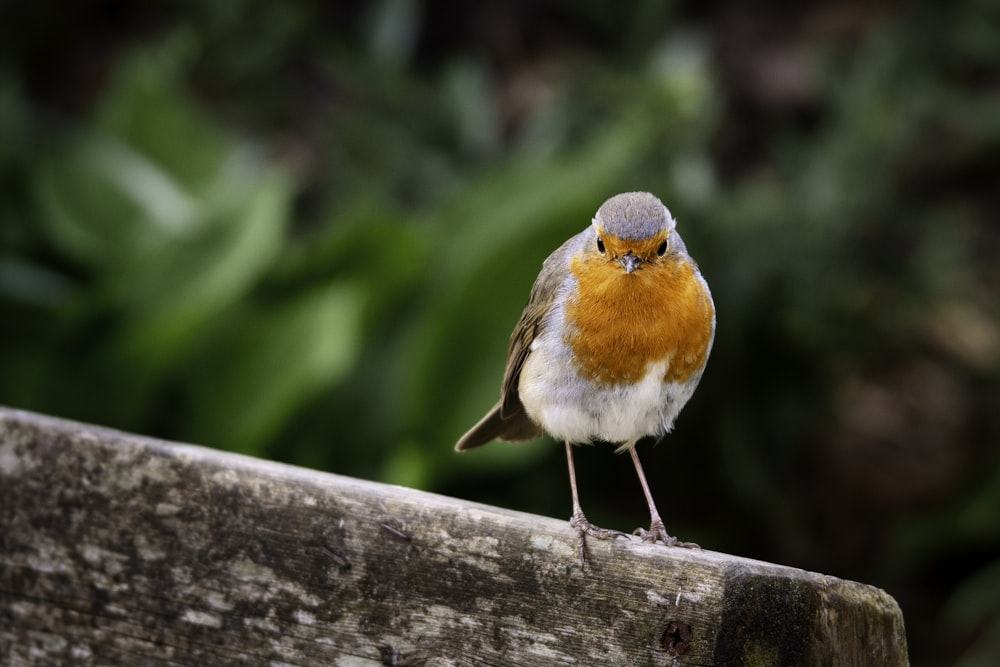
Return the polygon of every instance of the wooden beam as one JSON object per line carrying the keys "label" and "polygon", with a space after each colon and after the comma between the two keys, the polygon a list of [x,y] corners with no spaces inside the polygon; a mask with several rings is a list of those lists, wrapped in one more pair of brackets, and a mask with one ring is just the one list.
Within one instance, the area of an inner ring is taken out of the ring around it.
{"label": "wooden beam", "polygon": [[588,561],[582,567],[567,521],[514,512],[409,489],[327,474],[187,445],[175,444],[14,410],[0,409],[0,662],[6,665],[553,665],[907,665],[903,618],[893,598],[877,588],[804,571],[718,553],[641,544],[638,540],[588,541]]}

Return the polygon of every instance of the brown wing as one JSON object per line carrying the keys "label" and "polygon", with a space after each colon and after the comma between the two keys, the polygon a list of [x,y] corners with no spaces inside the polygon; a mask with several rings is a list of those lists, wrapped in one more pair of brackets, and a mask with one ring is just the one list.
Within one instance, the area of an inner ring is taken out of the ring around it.
{"label": "brown wing", "polygon": [[520,373],[531,346],[554,302],[568,271],[567,255],[577,236],[562,245],[545,260],[541,271],[532,288],[528,302],[511,336],[508,351],[507,363],[501,389],[501,399],[486,416],[463,436],[456,445],[456,449],[461,451],[482,445],[496,439],[512,441],[532,439],[543,434],[542,429],[529,418],[520,399],[518,389]]}

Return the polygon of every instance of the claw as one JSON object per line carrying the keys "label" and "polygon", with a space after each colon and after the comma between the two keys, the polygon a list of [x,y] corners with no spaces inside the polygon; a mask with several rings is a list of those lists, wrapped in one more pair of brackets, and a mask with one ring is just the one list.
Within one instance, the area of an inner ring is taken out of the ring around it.
{"label": "claw", "polygon": [[581,511],[575,512],[570,520],[570,526],[577,530],[579,539],[578,548],[582,565],[586,562],[585,539],[587,535],[601,540],[614,539],[621,537],[628,537],[628,534],[621,531],[597,527],[590,522]]}
{"label": "claw", "polygon": [[702,549],[698,544],[691,542],[683,542],[668,534],[662,521],[658,520],[654,520],[651,524],[650,529],[637,528],[632,534],[639,536],[643,542],[652,543],[660,543],[666,546],[683,548]]}

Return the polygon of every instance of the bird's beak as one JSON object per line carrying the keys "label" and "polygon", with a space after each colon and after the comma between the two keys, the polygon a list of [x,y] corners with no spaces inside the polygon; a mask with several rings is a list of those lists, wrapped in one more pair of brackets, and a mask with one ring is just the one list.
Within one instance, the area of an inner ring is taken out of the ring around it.
{"label": "bird's beak", "polygon": [[625,270],[628,275],[639,267],[642,263],[642,259],[630,252],[620,257],[618,260]]}

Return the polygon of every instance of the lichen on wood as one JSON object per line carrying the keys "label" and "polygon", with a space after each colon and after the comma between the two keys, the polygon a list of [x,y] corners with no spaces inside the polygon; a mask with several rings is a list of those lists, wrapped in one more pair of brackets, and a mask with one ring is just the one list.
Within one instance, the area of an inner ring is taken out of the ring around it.
{"label": "lichen on wood", "polygon": [[0,409],[0,660],[3,664],[202,665],[507,665],[598,664],[609,665],[908,664],[902,618],[894,599],[878,589],[813,573],[708,551],[673,549],[632,540],[588,541],[588,561],[582,566],[576,552],[576,534],[564,521],[515,512],[413,490],[297,468],[188,445],[175,444],[13,410]]}

